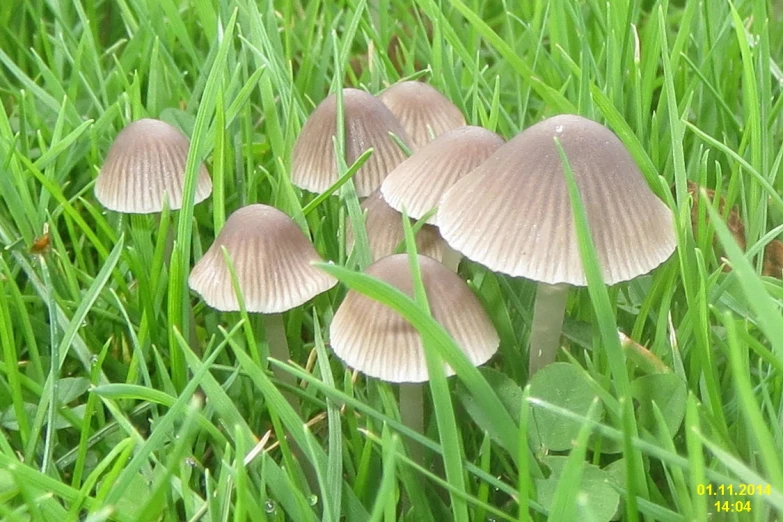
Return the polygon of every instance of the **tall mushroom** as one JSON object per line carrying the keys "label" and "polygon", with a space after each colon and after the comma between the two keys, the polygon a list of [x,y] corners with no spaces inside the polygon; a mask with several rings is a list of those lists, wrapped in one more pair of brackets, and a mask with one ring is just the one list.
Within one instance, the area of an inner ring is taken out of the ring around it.
{"label": "tall mushroom", "polygon": [[[334,286],[338,281],[310,264],[322,260],[300,228],[284,213],[268,205],[252,204],[235,211],[228,219],[212,245],[191,271],[188,281],[190,288],[202,296],[209,306],[222,311],[240,311],[240,304],[232,283],[231,274],[223,253],[224,248],[232,262],[247,311],[263,314],[270,355],[285,362],[290,358],[283,320],[281,314],[302,304]],[[286,372],[277,369],[276,375],[283,382],[293,383],[294,379]]]}
{"label": "tall mushroom", "polygon": [[671,255],[676,245],[672,212],[650,189],[635,162],[620,140],[607,127],[575,115],[560,115],[543,121],[518,134],[478,168],[455,184],[444,196],[439,207],[438,222],[441,233],[448,243],[467,257],[496,271],[537,281],[538,285],[530,341],[530,374],[554,360],[557,352],[569,285],[586,286],[586,278],[581,261],[563,167],[554,139],[559,140],[567,156],[583,201],[605,282],[610,285],[628,280],[651,271]]}
{"label": "tall mushroom", "polygon": [[444,132],[466,125],[466,121],[461,111],[449,100],[435,88],[425,83],[416,81],[404,81],[393,85],[380,94],[379,98],[402,124],[410,137],[414,149],[421,147]]}
{"label": "tall mushroom", "polygon": [[[361,90],[347,88],[342,90],[345,137],[346,162],[350,165],[371,146],[375,151],[353,177],[357,195],[365,198],[379,187],[385,176],[405,158],[404,153],[390,135],[391,132],[406,144],[409,140],[408,135],[394,116],[380,100]],[[294,145],[291,176],[291,183],[310,192],[319,193],[325,191],[339,179],[333,139],[337,131],[337,97],[333,94],[322,101],[307,120]]]}

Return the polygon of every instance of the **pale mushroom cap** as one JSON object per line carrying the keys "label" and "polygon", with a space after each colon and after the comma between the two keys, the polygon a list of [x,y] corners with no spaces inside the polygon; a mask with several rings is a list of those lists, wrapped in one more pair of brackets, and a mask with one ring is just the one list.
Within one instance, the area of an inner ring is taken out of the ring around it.
{"label": "pale mushroom cap", "polygon": [[[391,308],[355,291],[349,291],[333,319],[330,329],[330,344],[336,355],[348,365],[367,375],[391,382],[423,382],[429,379],[421,336],[409,322]],[[446,329],[473,364],[477,366],[489,360],[497,350],[499,343],[498,335],[482,305],[465,282],[454,273],[436,261],[425,256],[418,256],[423,283],[432,316]],[[413,287],[407,253],[385,257],[366,269],[366,273],[399,289],[408,295],[413,297]],[[444,365],[447,376],[454,373],[448,365]]]}
{"label": "pale mushroom cap", "polygon": [[[500,147],[504,144],[504,140],[494,133],[481,127],[465,126],[444,133],[418,150],[390,173],[381,186],[382,195],[391,207],[401,212],[404,207],[409,216],[415,219],[419,219],[428,212],[437,207],[444,193],[461,178],[476,168]],[[437,225],[437,213],[428,219],[428,223]]]}
{"label": "pale mushroom cap", "polygon": [[[395,253],[399,245],[404,242],[404,232],[402,222],[402,214],[390,207],[382,197],[379,190],[362,202],[361,209],[366,212],[365,223],[371,254],[373,262]],[[418,253],[431,257],[439,261],[443,258],[445,243],[435,227],[425,224],[416,234],[416,244]],[[349,253],[354,246],[354,238],[350,221],[346,226],[346,248]]]}
{"label": "pale mushroom cap", "polygon": [[[405,159],[405,155],[389,134],[391,132],[407,144],[410,140],[399,122],[380,100],[363,91],[348,88],[343,90],[343,96],[346,160],[348,167],[364,152],[372,146],[373,153],[353,177],[357,195],[364,198],[379,187],[384,178],[401,162]],[[292,184],[316,194],[323,192],[338,180],[339,176],[334,150],[333,138],[336,134],[337,122],[337,98],[333,93],[321,102],[305,123],[294,145],[291,178]]]}
{"label": "pale mushroom cap", "polygon": [[478,168],[455,184],[445,195],[439,208],[438,221],[440,232],[453,249],[495,271],[551,284],[562,283],[585,286],[586,282],[577,243],[575,226],[562,163],[553,139],[558,138],[568,158],[586,210],[589,226],[603,272],[604,283],[611,285],[647,273],[667,259],[676,247],[672,212],[650,189],[630,154],[619,139],[607,128],[593,121],[574,115],[561,115],[543,121],[523,131],[501,148]]}
{"label": "pale mushroom cap", "polygon": [[[176,128],[162,121],[151,119],[140,119],[130,124],[119,133],[109,150],[103,166],[96,180],[94,189],[96,197],[103,206],[113,211],[138,214],[161,212],[167,196],[170,209],[178,209],[182,207],[186,165],[190,140]],[[199,167],[194,199],[194,204],[203,201],[212,193],[212,183],[206,168],[202,163]]]}
{"label": "pale mushroom cap", "polygon": [[312,266],[312,262],[323,261],[316,250],[298,226],[284,213],[268,205],[254,204],[243,207],[231,214],[215,241],[191,272],[188,282],[191,289],[200,294],[208,305],[222,311],[238,311],[240,307],[232,285],[231,273],[224,257],[221,246],[225,248],[231,259],[248,312],[265,313],[280,313],[296,307],[334,286],[338,282],[326,273]]}
{"label": "pale mushroom cap", "polygon": [[466,125],[466,121],[460,109],[433,87],[425,83],[416,81],[405,81],[393,85],[378,96],[381,100],[401,123],[411,138],[414,148],[421,147],[432,140],[431,135],[436,137],[450,130]]}

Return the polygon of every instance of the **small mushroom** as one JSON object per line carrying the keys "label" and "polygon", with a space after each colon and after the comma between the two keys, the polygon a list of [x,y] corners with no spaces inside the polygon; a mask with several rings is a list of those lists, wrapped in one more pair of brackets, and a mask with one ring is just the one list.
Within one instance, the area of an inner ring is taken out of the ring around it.
{"label": "small mushroom", "polygon": [[[403,128],[394,116],[379,99],[361,90],[348,88],[343,90],[343,105],[346,161],[349,166],[364,152],[372,147],[374,152],[353,177],[357,195],[365,198],[379,187],[386,175],[405,159],[405,155],[389,133],[395,134],[404,144],[410,141]],[[315,193],[324,192],[339,179],[333,139],[337,130],[337,97],[333,94],[322,101],[307,120],[294,145],[291,176],[291,182],[300,188]]]}
{"label": "small mushroom", "polygon": [[[283,212],[264,204],[253,204],[244,207],[231,214],[213,244],[193,268],[188,280],[190,288],[199,294],[209,306],[222,311],[240,311],[240,305],[232,283],[231,273],[223,253],[224,247],[235,269],[237,285],[243,294],[246,311],[263,314],[271,356],[285,362],[290,358],[282,316],[283,312],[299,306],[337,284],[336,280],[310,264],[323,260],[299,227]],[[289,373],[279,370],[274,373],[284,382],[294,383]]]}
{"label": "small mushroom", "polygon": [[567,156],[583,201],[605,283],[611,285],[648,273],[671,255],[676,245],[672,212],[650,189],[630,154],[619,139],[607,127],[575,115],[560,115],[543,121],[518,134],[479,167],[456,183],[444,196],[439,207],[438,224],[442,235],[452,248],[495,271],[539,282],[530,337],[530,374],[554,360],[557,352],[569,285],[583,286],[587,283],[581,260],[563,166],[554,138],[559,140]]}
{"label": "small mushroom", "polygon": [[[386,256],[396,253],[398,248],[404,241],[403,216],[387,204],[381,195],[380,190],[376,191],[361,203],[361,208],[365,213],[365,226],[371,254],[371,261],[374,262]],[[440,261],[443,257],[444,250],[447,246],[435,227],[425,224],[416,235],[417,252]],[[346,222],[346,250],[350,252],[355,242],[351,222]]]}
{"label": "small mushroom", "polygon": [[[381,186],[381,193],[390,206],[399,211],[405,210],[411,218],[418,219],[437,207],[443,194],[457,181],[477,167],[504,144],[504,140],[494,133],[483,128],[474,126],[464,126],[444,133],[422,147],[390,173]],[[446,245],[442,262],[453,271],[456,271],[461,255]],[[430,224],[437,225],[437,213],[426,221]]]}
{"label": "small mushroom", "polygon": [[[403,423],[415,432],[424,433],[423,400],[423,383],[429,380],[422,337],[404,317],[385,305],[351,289],[335,314],[330,329],[330,344],[335,354],[349,366],[367,375],[388,382],[399,383],[400,411]],[[499,347],[499,337],[482,305],[464,281],[451,271],[433,259],[419,255],[418,260],[423,285],[431,314],[446,329],[473,364],[477,366],[489,360]],[[366,273],[397,288],[412,297],[414,293],[408,254],[398,254],[385,257],[367,268]],[[423,463],[422,448],[414,445],[411,449],[414,460]],[[453,375],[453,370],[444,362],[444,369],[447,375]]]}
{"label": "small mushroom", "polygon": [[[162,121],[147,118],[134,121],[120,132],[110,148],[103,166],[96,180],[94,189],[96,197],[103,206],[111,210],[124,213],[143,214],[162,212],[166,198],[170,209],[178,209],[182,206],[185,171],[190,143],[187,137],[176,128]],[[194,203],[202,202],[211,194],[212,186],[207,168],[203,164],[199,166]]]}
{"label": "small mushroom", "polygon": [[401,123],[411,138],[414,149],[422,146],[441,134],[448,131],[465,125],[466,121],[461,111],[449,100],[433,87],[425,83],[416,81],[404,81],[393,85],[379,95],[380,100],[384,103]]}
{"label": "small mushroom", "polygon": [[[396,383],[415,383],[429,381],[422,339],[417,330],[397,312],[383,304],[355,291],[349,291],[336,313],[330,328],[330,344],[336,355],[348,365],[369,376]],[[485,363],[498,349],[499,338],[488,316],[479,301],[465,282],[434,259],[419,254],[418,259],[424,287],[432,317],[443,325],[475,366]],[[396,254],[382,258],[367,268],[366,273],[397,288],[412,297],[413,286],[407,254]],[[443,365],[447,376],[454,373],[448,365]]]}

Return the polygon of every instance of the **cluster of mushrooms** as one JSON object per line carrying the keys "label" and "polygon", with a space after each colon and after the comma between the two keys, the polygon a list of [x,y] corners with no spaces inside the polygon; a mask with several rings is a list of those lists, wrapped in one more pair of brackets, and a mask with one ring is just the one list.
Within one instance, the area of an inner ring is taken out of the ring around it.
{"label": "cluster of mushrooms", "polygon": [[[352,178],[356,193],[361,199],[373,263],[366,272],[412,296],[413,291],[407,255],[396,253],[403,239],[402,211],[412,219],[427,218],[416,237],[423,283],[433,317],[442,324],[476,366],[488,361],[496,351],[500,340],[483,306],[456,271],[462,255],[497,272],[538,282],[530,342],[529,374],[554,361],[557,353],[569,286],[586,286],[563,166],[554,138],[559,141],[568,159],[584,205],[605,283],[612,285],[647,273],[671,256],[676,244],[671,210],[653,194],[623,143],[606,127],[576,115],[554,116],[528,128],[507,142],[484,128],[468,125],[459,109],[430,85],[411,81],[395,84],[376,97],[358,89],[342,90],[345,160],[349,166],[371,146],[374,151]],[[232,269],[246,310],[265,315],[271,357],[289,360],[281,313],[299,306],[338,283],[313,264],[322,259],[302,229],[281,211],[263,204],[251,204],[233,213],[205,255],[194,265],[188,285],[212,307],[222,311],[238,311],[241,305],[232,283]],[[94,187],[96,196],[105,207],[120,212],[145,213],[162,211],[165,197],[172,210],[181,207],[188,139],[171,125],[146,118],[128,125],[116,138]],[[347,365],[370,376],[399,384],[429,380],[420,334],[398,314],[365,296],[349,291],[330,325],[330,347]],[[290,182],[308,192],[323,193],[340,178],[333,140],[338,126],[337,95],[327,97],[308,118],[294,146]],[[194,202],[205,200],[212,190],[207,168],[200,166]],[[351,230],[347,230],[347,249],[353,245]],[[398,140],[412,152],[407,158]]]}

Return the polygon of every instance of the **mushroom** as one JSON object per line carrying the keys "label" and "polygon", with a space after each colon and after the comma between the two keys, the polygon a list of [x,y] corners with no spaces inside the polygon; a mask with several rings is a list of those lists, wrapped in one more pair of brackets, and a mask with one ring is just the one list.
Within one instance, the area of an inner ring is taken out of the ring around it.
{"label": "mushroom", "polygon": [[425,83],[416,81],[404,81],[393,85],[380,94],[379,98],[402,124],[412,141],[414,149],[423,146],[434,138],[447,131],[466,125],[465,119],[459,108],[433,87]]}
{"label": "mushroom", "polygon": [[[426,214],[437,207],[442,196],[454,183],[477,167],[504,144],[504,140],[496,134],[481,127],[473,126],[464,126],[445,132],[424,146],[403,162],[388,175],[381,186],[381,193],[390,206],[400,212],[404,209],[412,219],[421,219]],[[456,271],[461,255],[447,246],[442,261],[451,271]],[[428,218],[427,223],[437,225],[437,213]]]}
{"label": "mushroom", "polygon": [[[396,253],[398,248],[404,241],[404,232],[402,222],[403,216],[387,204],[381,195],[380,190],[376,190],[372,195],[362,202],[361,209],[366,212],[365,222],[372,263],[386,256]],[[418,232],[416,236],[417,252],[439,260],[443,259],[445,244],[435,227],[425,224]],[[351,222],[346,222],[346,249],[349,253],[355,244]]]}
{"label": "mushroom", "polygon": [[[351,289],[336,312],[330,327],[330,345],[337,356],[349,366],[369,376],[393,383],[400,383],[400,411],[404,424],[423,434],[422,399],[422,388],[420,384],[429,380],[422,338],[418,331],[400,314],[383,304]],[[498,334],[483,307],[466,283],[454,273],[432,258],[418,255],[421,277],[432,317],[442,325],[474,365],[478,366],[489,360],[497,350],[499,343]],[[397,288],[413,298],[414,290],[407,253],[384,257],[367,268],[366,273]],[[444,362],[445,375],[453,375],[453,370]]]}
{"label": "mushroom", "polygon": [[[231,273],[223,253],[223,248],[230,258],[235,271],[237,284],[242,293],[246,311],[263,314],[270,355],[283,361],[289,360],[290,356],[281,313],[299,306],[336,285],[337,280],[310,265],[323,260],[302,231],[284,212],[263,204],[253,204],[241,208],[231,214],[213,244],[193,268],[188,280],[190,288],[199,294],[209,306],[222,311],[240,311],[240,304],[232,283]],[[290,374],[278,369],[275,374],[282,381],[292,384],[296,381]]]}
{"label": "mushroom", "polygon": [[[143,214],[161,213],[166,205],[172,210],[181,209],[183,202],[183,192],[190,141],[182,132],[168,123],[155,119],[145,118],[130,123],[117,136],[111,146],[95,183],[94,192],[98,201],[107,209],[130,215],[131,227],[135,232],[147,228],[148,220]],[[198,166],[194,198],[194,203],[198,203],[208,198],[212,190],[212,184],[207,170],[203,163]],[[156,285],[158,274],[146,272],[137,274],[140,295],[148,295]],[[158,239],[164,241],[163,265],[168,266],[174,242],[173,229],[166,224],[166,232]],[[195,329],[195,322],[190,309],[189,336],[193,350],[199,352]],[[175,365],[172,372],[175,385],[184,385],[183,367]],[[135,235],[137,243],[149,236]],[[138,256],[150,249],[138,248]],[[160,224],[160,216],[156,215],[154,220]],[[153,260],[148,260],[139,264],[144,266]]]}
{"label": "mushroom", "polygon": [[543,121],[518,134],[478,168],[455,184],[444,196],[439,207],[438,222],[441,234],[451,247],[492,270],[537,281],[538,286],[530,337],[530,374],[554,360],[557,352],[569,285],[586,286],[563,167],[554,139],[559,140],[567,156],[583,201],[605,283],[611,285],[648,273],[672,255],[676,241],[671,211],[650,189],[633,159],[620,140],[607,127],[576,115],[560,115]]}
{"label": "mushroom", "polygon": [[[391,132],[407,145],[409,138],[402,126],[381,101],[366,92],[350,88],[342,90],[345,137],[346,162],[350,165],[371,146],[375,151],[353,177],[357,195],[365,198],[379,187],[385,176],[405,158],[405,154],[390,135]],[[294,145],[291,176],[291,183],[307,191],[318,193],[325,191],[339,179],[333,139],[337,129],[337,97],[333,93],[319,104],[304,125]]]}
{"label": "mushroom", "polygon": [[[118,135],[110,148],[103,166],[96,180],[94,191],[97,199],[105,207],[111,210],[124,213],[143,214],[162,212],[166,198],[170,209],[179,209],[182,205],[185,170],[190,143],[187,137],[176,128],[162,121],[148,118],[135,121],[123,129]],[[206,167],[202,164],[199,168],[194,199],[195,203],[203,201],[211,194],[212,184]]]}

